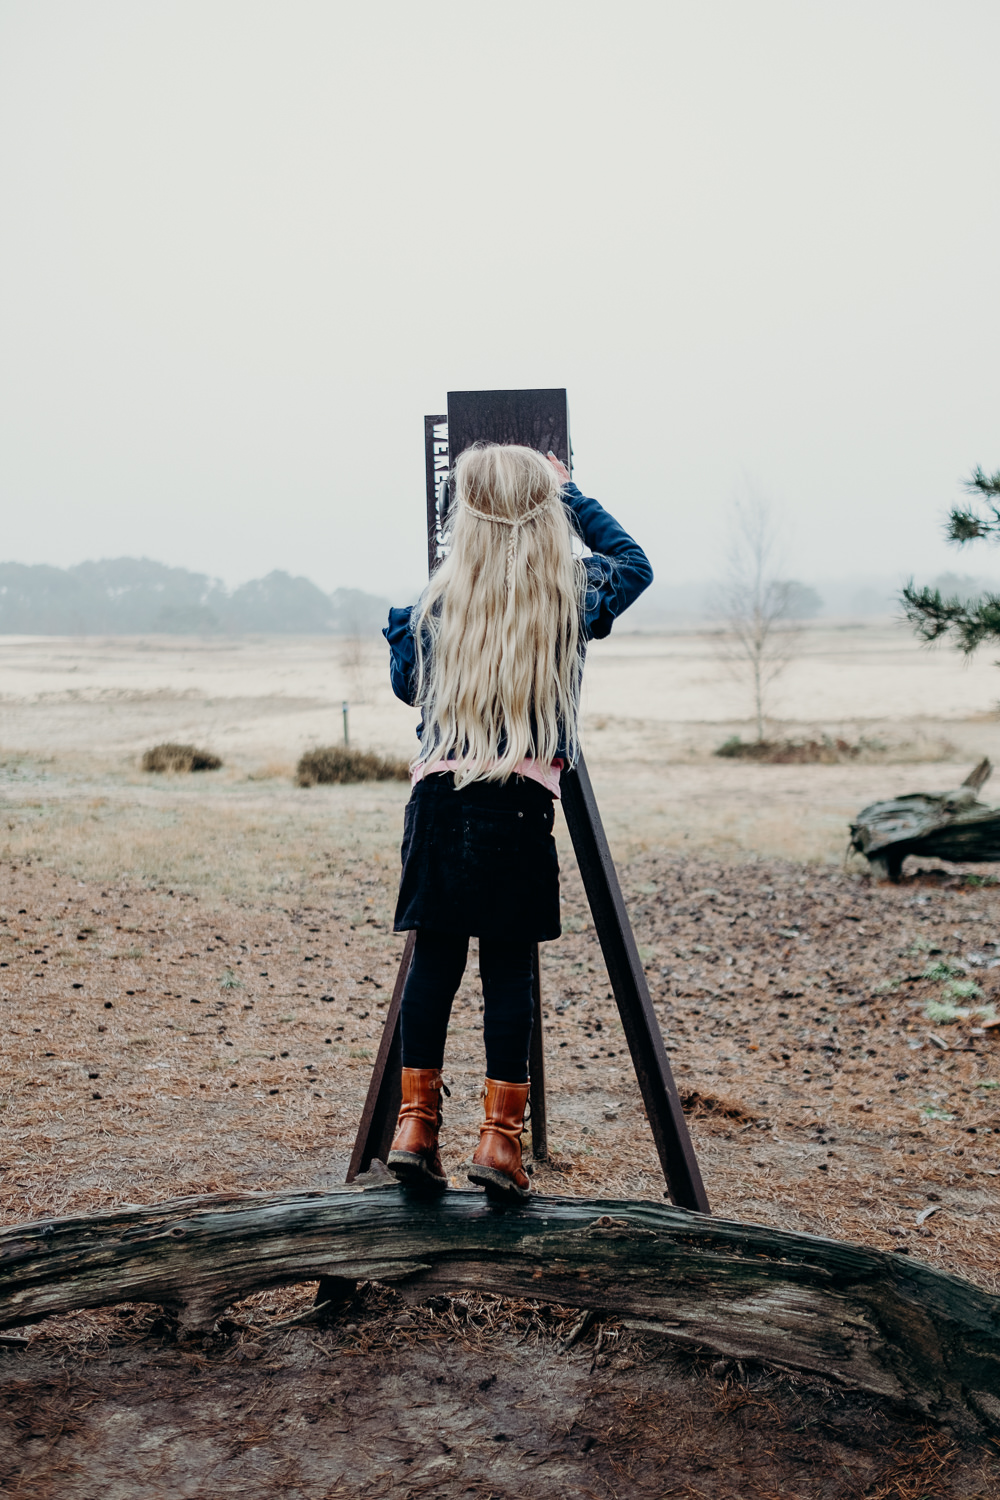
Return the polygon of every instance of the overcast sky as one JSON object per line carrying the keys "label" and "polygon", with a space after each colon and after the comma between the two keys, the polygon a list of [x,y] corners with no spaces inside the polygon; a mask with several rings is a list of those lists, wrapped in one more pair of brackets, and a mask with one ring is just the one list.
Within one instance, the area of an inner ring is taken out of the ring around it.
{"label": "overcast sky", "polygon": [[400,594],[422,578],[422,420],[453,388],[568,386],[578,478],[646,544],[661,583],[707,577],[718,569],[727,507],[745,479],[784,508],[791,522],[790,570],[800,576],[997,570],[1000,555],[944,547],[940,517],[974,464],[1000,469],[1000,193],[998,187],[1000,8],[994,0],[536,0],[266,0],[0,0],[0,560],[67,564],[96,556],[145,555],[240,581],[279,566],[336,585]]}

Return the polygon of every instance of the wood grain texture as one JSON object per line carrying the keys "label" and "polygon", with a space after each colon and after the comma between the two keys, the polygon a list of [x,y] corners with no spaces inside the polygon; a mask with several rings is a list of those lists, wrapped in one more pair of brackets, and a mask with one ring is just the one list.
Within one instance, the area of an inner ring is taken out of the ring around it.
{"label": "wood grain texture", "polygon": [[129,1300],[157,1303],[176,1312],[183,1333],[210,1328],[227,1304],[258,1289],[325,1278],[335,1285],[367,1279],[393,1283],[411,1301],[462,1287],[551,1301],[642,1319],[679,1342],[809,1372],[904,1404],[967,1431],[1000,1430],[1000,1298],[908,1258],[812,1236],[710,1218],[647,1202],[536,1197],[515,1211],[494,1207],[479,1193],[451,1190],[436,1200],[420,1201],[378,1178],[333,1190],[183,1199],[157,1206],[29,1223],[0,1231],[0,1327],[15,1327],[55,1314]]}
{"label": "wood grain texture", "polygon": [[1000,862],[1000,811],[978,800],[977,794],[993,772],[989,758],[983,758],[959,787],[941,794],[913,793],[869,805],[860,812],[850,827],[851,848],[867,857],[876,880],[898,882],[906,855],[942,858],[951,862]]}

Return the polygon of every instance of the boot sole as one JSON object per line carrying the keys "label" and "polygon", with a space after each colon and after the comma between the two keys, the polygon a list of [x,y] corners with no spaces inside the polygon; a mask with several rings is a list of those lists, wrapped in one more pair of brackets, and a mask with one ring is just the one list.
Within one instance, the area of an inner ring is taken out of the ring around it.
{"label": "boot sole", "polygon": [[390,1151],[387,1163],[389,1170],[404,1187],[409,1187],[427,1192],[443,1192],[448,1186],[447,1177],[438,1177],[430,1171],[424,1158],[415,1153],[399,1151]]}
{"label": "boot sole", "polygon": [[513,1180],[497,1169],[487,1166],[473,1164],[468,1170],[467,1175],[469,1180],[485,1188],[487,1195],[491,1200],[501,1202],[523,1202],[531,1195],[531,1187],[520,1189]]}

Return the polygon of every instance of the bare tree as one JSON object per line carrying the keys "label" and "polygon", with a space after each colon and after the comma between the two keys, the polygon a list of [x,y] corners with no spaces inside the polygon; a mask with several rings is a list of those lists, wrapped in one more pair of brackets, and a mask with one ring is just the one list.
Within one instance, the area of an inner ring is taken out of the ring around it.
{"label": "bare tree", "polygon": [[772,685],[795,655],[801,631],[802,597],[813,592],[797,582],[780,578],[779,522],[767,500],[751,492],[733,505],[733,530],[726,575],[717,588],[714,613],[727,626],[718,651],[734,675],[751,687],[758,742],[764,739],[765,717]]}
{"label": "bare tree", "polygon": [[360,704],[369,702],[369,644],[360,631],[356,630],[342,639],[340,653],[340,663],[349,683],[349,693],[353,702]]}

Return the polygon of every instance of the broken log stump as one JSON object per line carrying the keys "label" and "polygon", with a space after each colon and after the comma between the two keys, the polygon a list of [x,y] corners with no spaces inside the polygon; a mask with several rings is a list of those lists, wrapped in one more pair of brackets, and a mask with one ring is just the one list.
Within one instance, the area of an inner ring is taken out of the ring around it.
{"label": "broken log stump", "polygon": [[979,801],[976,795],[993,771],[990,761],[985,757],[958,788],[942,794],[912,793],[864,807],[850,826],[850,848],[866,856],[875,880],[898,882],[907,854],[930,856],[953,862],[1000,862],[1000,810]]}
{"label": "broken log stump", "polygon": [[224,1307],[258,1289],[315,1280],[337,1289],[366,1278],[391,1283],[409,1300],[466,1288],[640,1318],[678,1342],[804,1371],[905,1404],[966,1431],[1000,1430],[1000,1300],[964,1281],[898,1255],[818,1237],[717,1219],[652,1202],[536,1197],[516,1209],[497,1208],[481,1193],[454,1190],[427,1201],[370,1178],[334,1190],[185,1198],[160,1205],[25,1223],[0,1231],[0,1329],[31,1323],[50,1315],[125,1301],[154,1302],[176,1313],[182,1334],[211,1329]]}

